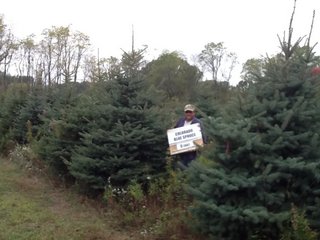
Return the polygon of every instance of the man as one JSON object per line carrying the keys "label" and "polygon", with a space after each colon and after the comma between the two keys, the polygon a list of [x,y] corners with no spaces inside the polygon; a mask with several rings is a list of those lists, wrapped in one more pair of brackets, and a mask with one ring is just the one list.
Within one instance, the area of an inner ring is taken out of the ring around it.
{"label": "man", "polygon": [[[200,125],[201,130],[203,138],[203,142],[206,143],[206,138],[204,137],[203,126],[201,122],[198,118],[195,117],[195,113],[196,109],[194,105],[190,104],[187,104],[184,108],[184,117],[181,117],[178,121],[174,127],[175,128],[181,127],[193,124],[199,123]],[[197,155],[197,152],[195,151],[189,151],[191,152],[180,153],[180,162],[186,167],[189,165],[192,160],[196,159]]]}

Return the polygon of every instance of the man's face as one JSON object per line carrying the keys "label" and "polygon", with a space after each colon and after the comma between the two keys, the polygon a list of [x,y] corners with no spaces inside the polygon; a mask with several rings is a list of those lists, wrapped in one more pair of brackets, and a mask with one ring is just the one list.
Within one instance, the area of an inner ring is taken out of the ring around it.
{"label": "man's face", "polygon": [[190,111],[189,110],[185,111],[185,118],[187,121],[191,121],[194,117],[195,116],[195,112],[194,111]]}

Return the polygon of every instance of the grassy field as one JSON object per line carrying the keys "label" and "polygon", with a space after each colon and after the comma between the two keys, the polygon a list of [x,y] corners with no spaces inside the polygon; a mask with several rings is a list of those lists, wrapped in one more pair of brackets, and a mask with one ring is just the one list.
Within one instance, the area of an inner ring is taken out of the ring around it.
{"label": "grassy field", "polygon": [[60,187],[54,187],[46,178],[37,176],[18,167],[13,163],[6,160],[0,159],[0,240],[47,240],[51,239],[64,240],[98,240],[103,239],[114,240],[139,239],[131,234],[112,227],[112,217],[100,212],[98,208],[94,208],[87,200],[81,199],[78,195]]}

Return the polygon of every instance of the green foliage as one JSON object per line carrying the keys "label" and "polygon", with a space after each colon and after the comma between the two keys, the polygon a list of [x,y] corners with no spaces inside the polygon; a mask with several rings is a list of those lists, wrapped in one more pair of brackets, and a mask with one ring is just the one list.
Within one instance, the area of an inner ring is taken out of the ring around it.
{"label": "green foliage", "polygon": [[140,184],[136,181],[132,181],[129,185],[128,187],[128,191],[129,193],[136,202],[141,202],[143,199],[144,195],[143,190]]}
{"label": "green foliage", "polygon": [[293,206],[291,210],[291,223],[289,227],[285,230],[280,239],[281,240],[315,240],[319,239],[317,238],[318,234],[310,228],[308,221],[305,217],[305,213],[301,211],[300,211],[295,207]]}
{"label": "green foliage", "polygon": [[244,63],[242,71],[242,76],[241,74],[242,81],[240,81],[238,85],[242,87],[240,88],[248,88],[250,84],[252,84],[256,79],[261,77],[264,73],[263,70],[264,72],[266,61],[265,63],[266,59],[262,58],[258,59],[252,58],[253,59],[249,59]]}
{"label": "green foliage", "polygon": [[131,179],[137,179],[139,183],[146,181],[147,177],[160,174],[164,171],[166,142],[165,129],[166,123],[156,108],[146,104],[147,103],[151,104],[152,100],[144,100],[141,96],[140,80],[134,79],[120,78],[110,82],[110,103],[107,105],[95,106],[96,116],[95,122],[90,122],[88,131],[83,133],[82,145],[77,148],[73,155],[70,168],[71,172],[82,184],[87,185],[91,188],[103,190],[106,184],[106,180],[110,177],[113,185],[118,186],[124,186],[129,183]]}
{"label": "green foliage", "polygon": [[209,118],[206,125],[206,132],[214,141],[214,147],[209,146],[205,155],[213,162],[211,166],[200,162],[194,162],[189,169],[189,191],[195,199],[195,204],[192,210],[192,214],[197,220],[198,230],[210,236],[225,239],[251,239],[257,232],[268,239],[278,239],[281,232],[290,217],[290,208],[292,202],[299,208],[306,210],[306,216],[312,227],[318,227],[320,214],[318,207],[320,172],[319,156],[320,157],[319,139],[320,119],[318,89],[319,84],[315,77],[310,74],[310,67],[314,61],[314,56],[310,48],[305,48],[301,51],[294,48],[289,50],[284,48],[284,52],[276,57],[268,60],[265,66],[264,75],[260,75],[250,87],[245,103],[242,107],[242,115],[229,123],[220,118]]}
{"label": "green foliage", "polygon": [[199,69],[195,66],[190,65],[185,59],[176,52],[170,53],[164,53],[156,59],[147,64],[143,71],[146,82],[165,92],[168,97],[171,98],[176,97],[183,100],[188,100],[193,98],[195,91],[197,85],[202,76],[202,74]]}
{"label": "green foliage", "polygon": [[15,120],[14,125],[13,133],[13,137],[18,143],[23,144],[30,142],[33,138],[37,139],[40,128],[42,124],[42,120],[40,118],[44,111],[46,106],[46,91],[39,86],[38,86],[31,89],[26,97],[25,101],[23,102],[20,110],[18,115]]}
{"label": "green foliage", "polygon": [[41,120],[43,123],[39,132],[39,140],[33,144],[33,148],[39,155],[50,167],[57,176],[64,177],[69,175],[68,167],[70,164],[71,154],[75,146],[80,143],[80,137],[79,132],[84,131],[91,116],[88,111],[92,106],[84,96],[80,102],[81,93],[83,90],[81,85],[76,85],[71,84],[67,85],[64,85],[63,88],[53,88],[47,99],[56,99],[52,102],[47,104],[45,110],[41,116]]}
{"label": "green foliage", "polygon": [[167,123],[159,110],[155,105],[156,96],[154,95],[155,91],[145,91],[145,86],[137,69],[130,69],[130,66],[138,68],[139,64],[135,61],[141,61],[141,56],[135,52],[132,56],[124,53],[125,63],[129,67],[124,69],[124,74],[106,83],[105,95],[108,95],[108,103],[99,101],[92,110],[95,116],[95,120],[89,123],[87,131],[81,133],[82,138],[81,143],[73,153],[70,168],[71,173],[83,188],[90,191],[102,191],[107,183],[107,179],[111,179],[112,186],[122,187],[126,186],[132,179],[136,179],[140,183],[146,183],[149,176],[154,176],[161,175],[165,170],[166,138],[165,131]]}
{"label": "green foliage", "polygon": [[144,63],[143,58],[144,60],[144,55],[143,55],[146,49],[147,48],[136,50],[135,51],[134,46],[132,46],[132,51],[130,52],[124,52],[122,56],[121,62],[121,66],[123,75],[127,78],[140,78],[140,71]]}
{"label": "green foliage", "polygon": [[15,142],[13,131],[15,130],[15,123],[23,106],[26,100],[29,87],[25,84],[12,84],[3,95],[0,99],[0,151],[6,151],[9,143],[12,141]]}
{"label": "green foliage", "polygon": [[132,181],[126,188],[119,188],[112,186],[109,182],[103,197],[109,208],[113,209],[119,224],[125,228],[139,227],[139,231],[144,238],[149,239],[204,239],[197,233],[192,232],[192,227],[190,226],[191,218],[186,209],[191,205],[191,201],[186,194],[184,190],[186,176],[181,172],[176,172],[168,169],[168,175],[161,177],[147,179],[149,181],[147,190],[142,190],[146,188],[136,181]]}
{"label": "green foliage", "polygon": [[221,116],[226,110],[230,101],[232,92],[228,82],[205,81],[203,82],[199,82],[196,88],[196,92],[192,100],[195,104],[198,110],[197,110],[200,117],[209,117],[207,116],[216,117]]}

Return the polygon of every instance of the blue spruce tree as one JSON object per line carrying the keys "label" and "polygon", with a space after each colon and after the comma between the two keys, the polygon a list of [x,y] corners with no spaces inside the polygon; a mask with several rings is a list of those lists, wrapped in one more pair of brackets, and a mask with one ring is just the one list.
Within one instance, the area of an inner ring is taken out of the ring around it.
{"label": "blue spruce tree", "polygon": [[101,191],[110,180],[113,186],[124,187],[132,180],[136,180],[141,183],[146,183],[149,177],[158,175],[163,173],[165,169],[165,157],[167,145],[165,132],[166,126],[162,116],[156,109],[153,97],[149,95],[140,76],[140,69],[143,58],[142,51],[135,51],[134,49],[129,53],[124,53],[122,60],[122,73],[110,80],[106,84],[105,95],[109,100],[108,104],[98,104],[92,111],[97,112],[97,118],[89,124],[89,131],[82,133],[82,145],[76,148],[72,157],[70,169],[71,173],[85,190]]}
{"label": "blue spruce tree", "polygon": [[70,176],[68,167],[70,164],[72,151],[73,151],[76,145],[80,144],[80,137],[79,132],[85,131],[89,120],[93,118],[90,114],[89,110],[93,107],[89,102],[85,84],[73,83],[68,83],[61,85],[51,86],[46,94],[47,102],[44,107],[40,116],[40,120],[44,123],[38,129],[39,140],[33,146],[35,151],[47,164],[52,172],[53,172],[62,179],[72,182],[73,178]]}
{"label": "blue spruce tree", "polygon": [[290,220],[290,211],[292,204],[304,210],[311,226],[320,229],[320,141],[319,137],[320,127],[320,120],[319,77],[311,75],[311,69],[319,60],[308,43],[300,48],[301,38],[295,44],[291,44],[292,31],[290,27],[289,41],[281,41],[282,52],[275,57],[267,59],[263,74],[256,76],[254,83],[250,85],[246,104],[242,108],[242,117],[235,118],[233,122],[228,124],[219,119],[212,119],[207,122],[206,132],[214,139],[214,147],[208,149],[207,158],[214,160],[193,163],[189,171],[189,192],[194,196],[195,202],[192,212],[197,221],[200,230],[215,239],[251,239],[257,236],[263,239],[279,239],[279,235],[283,228]]}

